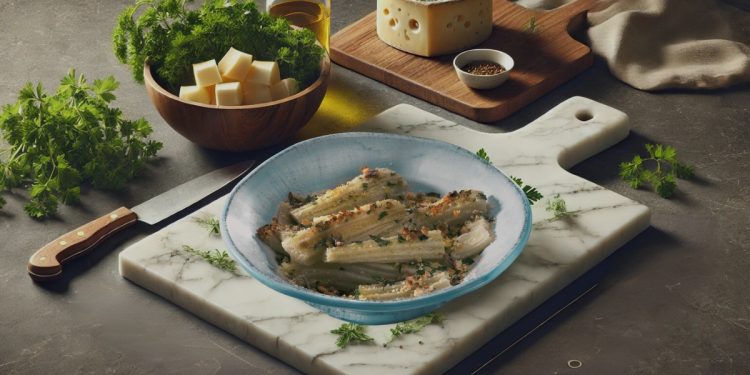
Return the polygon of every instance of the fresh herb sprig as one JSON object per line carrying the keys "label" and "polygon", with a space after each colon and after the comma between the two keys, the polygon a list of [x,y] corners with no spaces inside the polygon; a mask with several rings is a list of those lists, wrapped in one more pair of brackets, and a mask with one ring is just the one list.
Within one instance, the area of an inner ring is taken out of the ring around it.
{"label": "fresh herb sprig", "polygon": [[[513,180],[517,185],[521,187],[526,196],[530,204],[532,205],[543,198],[543,196],[535,187],[528,185],[524,184],[523,180],[514,176],[510,176],[511,180]],[[476,153],[476,155],[487,163],[492,164],[489,156],[483,148],[480,148]]]}
{"label": "fresh herb sprig", "polygon": [[72,204],[80,201],[81,184],[89,184],[96,188],[115,190],[121,189],[143,169],[145,162],[154,157],[163,144],[149,139],[152,129],[146,119],[130,120],[124,119],[121,109],[109,106],[115,98],[114,92],[120,84],[111,76],[89,83],[83,75],[77,76],[73,69],[62,79],[54,95],[46,93],[41,84],[28,83],[21,89],[17,102],[3,107],[0,116],[0,131],[10,147],[6,152],[7,156],[0,161],[0,191],[18,187],[28,188],[30,199],[24,209],[32,218],[43,219],[55,214],[59,203]]}
{"label": "fresh herb sprig", "polygon": [[647,144],[644,146],[649,156],[644,158],[636,154],[630,162],[624,162],[619,165],[620,170],[619,174],[623,181],[627,182],[632,188],[637,189],[642,186],[649,185],[659,195],[664,198],[670,198],[674,193],[677,187],[677,179],[686,179],[694,176],[694,168],[678,161],[676,148],[669,146],[664,146],[660,144]]}
{"label": "fresh herb sprig", "polygon": [[554,219],[560,219],[566,217],[575,216],[575,214],[569,211],[568,212],[566,201],[560,197],[560,194],[556,194],[552,199],[547,201],[546,211],[551,212],[553,215]]}
{"label": "fresh herb sprig", "polygon": [[114,52],[119,61],[130,66],[134,79],[142,84],[144,63],[148,63],[156,70],[158,77],[167,83],[170,89],[192,82],[192,64],[212,59],[219,60],[230,47],[252,54],[256,60],[272,60],[278,62],[283,77],[294,77],[305,87],[318,78],[320,61],[324,51],[316,42],[315,34],[307,29],[293,30],[285,19],[272,17],[267,14],[259,12],[254,2],[246,0],[206,0],[199,9],[189,10],[185,5],[191,0],[137,0],[134,5],[126,8],[120,15],[112,36]]}
{"label": "fresh herb sprig", "polygon": [[520,187],[521,187],[531,205],[535,204],[535,203],[543,198],[543,196],[535,187],[525,184],[521,178],[510,176],[511,180],[512,180]]}
{"label": "fresh herb sprig", "polygon": [[537,32],[538,27],[537,20],[535,16],[532,16],[529,20],[524,27],[524,31],[528,33],[533,34]]}
{"label": "fresh herb sprig", "polygon": [[489,156],[485,150],[484,148],[480,148],[476,153],[477,156],[487,162],[491,164],[491,162]]}
{"label": "fresh herb sprig", "polygon": [[225,271],[232,272],[236,270],[236,262],[230,257],[226,251],[221,251],[217,249],[211,250],[199,250],[187,245],[183,245],[183,250],[188,253],[202,257],[205,260],[210,264]]}
{"label": "fresh herb sprig", "polygon": [[365,333],[366,327],[362,325],[354,323],[344,323],[338,328],[329,332],[338,335],[336,342],[336,344],[339,348],[343,348],[351,344],[366,344],[373,343],[374,339]]}
{"label": "fresh herb sprig", "polygon": [[209,232],[209,236],[220,236],[220,222],[218,218],[214,216],[210,217],[203,218],[199,217],[193,217],[194,221],[203,227]]}
{"label": "fresh herb sprig", "polygon": [[388,342],[391,342],[400,336],[407,334],[416,333],[420,331],[430,324],[436,324],[441,323],[444,319],[444,315],[440,313],[431,313],[424,316],[414,319],[396,324],[396,326],[390,329],[391,336]]}

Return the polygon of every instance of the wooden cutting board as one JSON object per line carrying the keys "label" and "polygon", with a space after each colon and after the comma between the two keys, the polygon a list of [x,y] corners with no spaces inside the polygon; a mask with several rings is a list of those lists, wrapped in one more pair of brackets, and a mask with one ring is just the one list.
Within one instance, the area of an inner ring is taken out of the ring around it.
{"label": "wooden cutting board", "polygon": [[[455,55],[427,58],[414,55],[398,50],[381,41],[376,34],[376,16],[375,11],[340,31],[331,38],[331,57],[336,63],[409,94],[479,122],[494,122],[506,117],[580,73],[592,65],[593,59],[590,49],[570,36],[567,31],[580,24],[586,11],[593,6],[595,0],[579,0],[550,11],[528,9],[505,0],[494,0],[493,5],[494,30],[490,38],[475,48],[488,48],[501,50],[511,55],[516,62],[508,81],[499,87],[491,90],[474,90],[465,86],[457,77],[452,62]],[[528,26],[533,17],[537,26],[534,32],[529,31]]]}
{"label": "wooden cutting board", "polygon": [[325,374],[431,374],[445,371],[465,358],[597,264],[650,225],[650,210],[646,207],[564,170],[626,138],[629,132],[628,118],[624,113],[588,99],[577,97],[567,100],[519,131],[502,134],[488,134],[474,131],[409,105],[399,105],[382,113],[355,130],[397,133],[444,140],[472,150],[484,147],[496,166],[536,187],[548,198],[559,193],[575,216],[557,221],[545,209],[546,199],[532,206],[533,229],[527,245],[517,260],[497,279],[479,290],[450,302],[439,310],[446,316],[443,326],[429,326],[417,334],[406,335],[384,348],[391,325],[367,327],[368,332],[376,341],[376,345],[361,345],[338,349],[331,331],[343,323],[304,303],[268,288],[241,271],[229,272],[216,268],[199,257],[184,250],[184,245],[206,250],[226,248],[220,237],[212,236],[193,219],[218,216],[224,203],[223,197],[124,250],[119,257],[122,276],[180,306],[211,323],[306,373]]}

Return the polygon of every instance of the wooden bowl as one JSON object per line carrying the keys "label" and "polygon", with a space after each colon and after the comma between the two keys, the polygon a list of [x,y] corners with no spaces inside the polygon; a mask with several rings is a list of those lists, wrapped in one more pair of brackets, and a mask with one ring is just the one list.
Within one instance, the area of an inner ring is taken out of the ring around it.
{"label": "wooden bowl", "polygon": [[157,83],[148,64],[144,65],[144,80],[149,97],[159,113],[172,128],[192,142],[209,149],[228,151],[247,151],[260,149],[277,144],[292,136],[309,121],[321,104],[328,86],[331,64],[328,54],[321,60],[321,72],[319,78],[308,87],[295,95],[279,100],[263,104],[239,106],[216,106],[186,101],[171,93]]}

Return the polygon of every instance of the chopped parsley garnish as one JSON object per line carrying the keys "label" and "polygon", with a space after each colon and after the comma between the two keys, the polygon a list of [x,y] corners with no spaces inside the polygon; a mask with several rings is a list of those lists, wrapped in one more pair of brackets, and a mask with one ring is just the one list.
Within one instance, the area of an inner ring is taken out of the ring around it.
{"label": "chopped parsley garnish", "polygon": [[536,33],[538,27],[537,20],[535,16],[532,16],[527,23],[524,28],[524,31],[530,33]]}
{"label": "chopped parsley garnish", "polygon": [[402,243],[406,241],[406,240],[400,233],[397,237],[397,241],[400,243]]}
{"label": "chopped parsley garnish", "polygon": [[389,241],[384,239],[381,237],[373,235],[369,235],[370,238],[379,246],[386,246],[390,244],[390,242]]}
{"label": "chopped parsley garnish", "polygon": [[462,258],[462,263],[466,265],[470,265],[474,263],[475,262],[473,258],[464,258],[463,260]]}
{"label": "chopped parsley garnish", "polygon": [[374,339],[365,333],[365,326],[354,323],[344,323],[338,328],[329,332],[338,335],[336,342],[336,344],[339,348],[343,348],[350,344],[366,344],[373,343]]}
{"label": "chopped parsley garnish", "polygon": [[289,262],[290,260],[290,259],[289,255],[283,254],[285,255],[279,254],[278,253],[275,257],[275,259],[278,265],[280,265],[283,263]]}
{"label": "chopped parsley garnish", "polygon": [[380,220],[387,216],[388,214],[388,212],[387,211],[383,211],[381,212],[380,212],[378,216],[378,220]]}
{"label": "chopped parsley garnish", "polygon": [[369,184],[367,183],[362,183],[362,189],[366,191],[367,189],[368,191]]}

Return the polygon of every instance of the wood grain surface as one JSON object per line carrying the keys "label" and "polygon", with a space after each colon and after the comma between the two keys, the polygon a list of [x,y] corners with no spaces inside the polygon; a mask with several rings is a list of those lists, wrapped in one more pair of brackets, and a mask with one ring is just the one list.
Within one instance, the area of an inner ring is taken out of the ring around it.
{"label": "wood grain surface", "polygon": [[144,66],[144,80],[148,95],[158,112],[173,129],[189,140],[199,145],[210,149],[226,151],[244,151],[257,150],[277,144],[291,137],[311,119],[321,104],[325,95],[330,77],[330,59],[327,54],[322,60],[320,77],[308,87],[296,94],[283,99],[263,104],[236,106],[232,107],[208,105],[183,100],[159,85],[152,74],[150,66]]}
{"label": "wood grain surface", "polygon": [[105,215],[59,237],[40,249],[30,257],[28,265],[28,272],[32,279],[39,281],[46,281],[55,279],[61,275],[63,263],[82,255],[94,249],[98,243],[113,234],[137,222],[137,214],[122,206],[116,210]]}
{"label": "wood grain surface", "polygon": [[[498,88],[480,91],[468,88],[457,77],[452,62],[455,54],[429,58],[413,55],[388,46],[377,37],[375,25],[376,17],[375,11],[338,32],[331,38],[331,56],[334,62],[407,93],[479,122],[493,122],[503,119],[591,66],[593,59],[590,49],[570,36],[568,31],[580,25],[586,11],[593,7],[595,0],[579,0],[550,11],[532,10],[519,6],[505,0],[494,0],[493,7],[494,30],[489,39],[476,47],[496,49],[506,52],[514,58],[515,64],[508,81]],[[537,26],[534,31],[528,30],[529,22],[533,17]]]}

